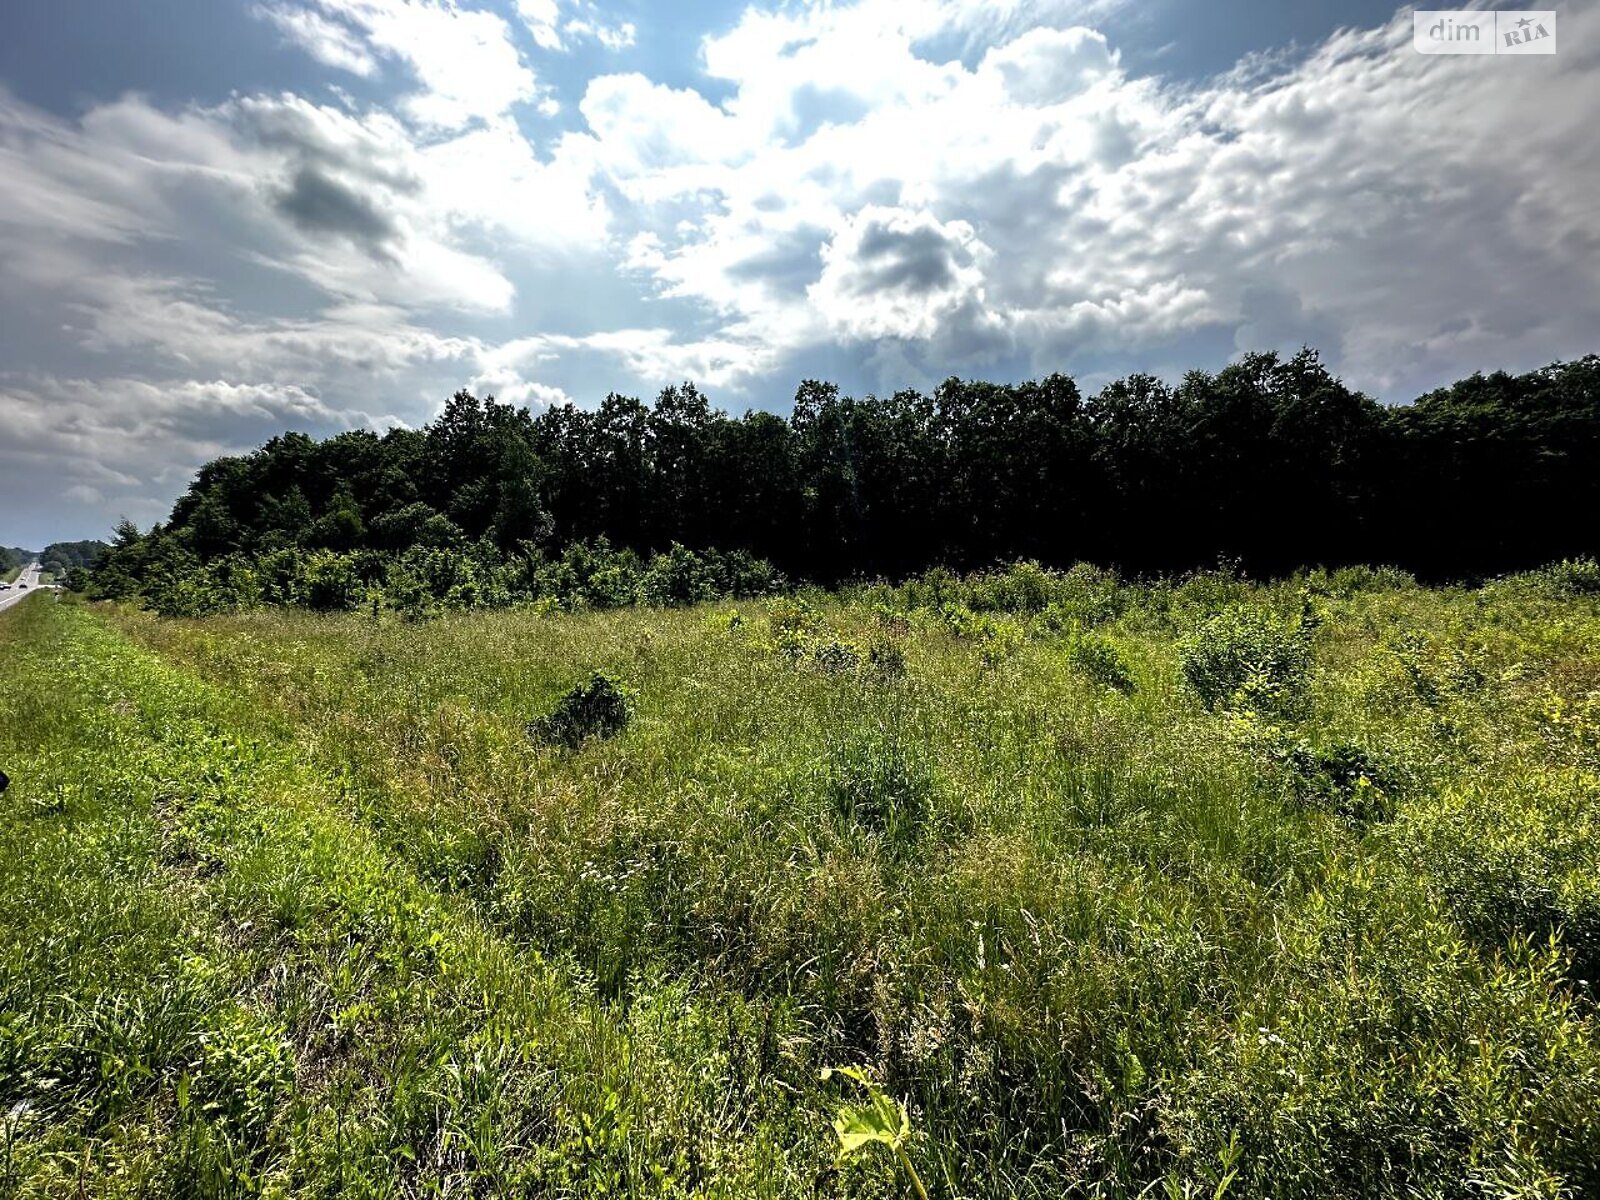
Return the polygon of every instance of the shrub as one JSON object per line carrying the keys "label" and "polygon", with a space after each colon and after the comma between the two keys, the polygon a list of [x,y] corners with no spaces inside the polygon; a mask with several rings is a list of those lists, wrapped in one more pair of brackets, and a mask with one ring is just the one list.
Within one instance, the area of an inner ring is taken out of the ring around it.
{"label": "shrub", "polygon": [[1057,576],[1034,561],[1023,561],[1006,568],[975,577],[970,586],[971,607],[978,611],[1017,613],[1036,613],[1048,606]]}
{"label": "shrub", "polygon": [[946,601],[939,605],[936,611],[940,620],[954,637],[965,639],[979,637],[990,624],[989,620],[964,605]]}
{"label": "shrub", "polygon": [[813,638],[820,626],[820,621],[811,604],[803,597],[781,598],[774,602],[771,609],[771,620],[773,640],[778,651],[796,660],[808,653]]}
{"label": "shrub", "polygon": [[772,594],[782,591],[785,586],[784,577],[767,560],[756,557],[743,550],[721,553],[712,550],[705,553],[717,591],[731,598],[748,598]]}
{"label": "shrub", "polygon": [[1550,564],[1533,574],[1541,590],[1553,596],[1565,597],[1600,594],[1600,563],[1592,558],[1583,557]]}
{"label": "shrub", "polygon": [[638,555],[631,550],[614,550],[606,538],[602,537],[593,542],[574,542],[564,548],[560,557],[535,567],[533,585],[538,595],[552,597],[565,610],[618,608],[638,602],[642,594],[641,565]]}
{"label": "shrub", "polygon": [[1307,576],[1309,583],[1324,593],[1346,600],[1362,593],[1416,589],[1418,583],[1413,575],[1397,567],[1383,566],[1352,565],[1338,568],[1330,572],[1319,568]]}
{"label": "shrub", "polygon": [[853,644],[836,639],[816,645],[812,653],[812,658],[817,667],[826,673],[833,674],[848,674],[854,672],[860,664],[861,658],[860,652]]}
{"label": "shrub", "polygon": [[1116,618],[1127,609],[1128,595],[1116,572],[1085,563],[1078,563],[1060,576],[1055,591],[1056,599],[1051,607],[1067,612],[1086,625],[1100,624]]}
{"label": "shrub", "polygon": [[1365,749],[1353,744],[1338,743],[1323,751],[1303,741],[1282,745],[1277,756],[1279,762],[1287,771],[1296,796],[1303,802],[1330,809],[1346,819],[1362,824],[1390,819],[1394,812],[1393,797],[1398,785],[1394,773],[1379,764]]}
{"label": "shrub", "polygon": [[549,715],[530,721],[526,727],[528,736],[538,744],[559,745],[574,749],[591,736],[610,737],[627,727],[632,717],[632,697],[630,691],[609,675],[597,671],[587,683],[577,685],[562,697]]}
{"label": "shrub", "polygon": [[667,552],[653,557],[641,580],[641,591],[649,603],[665,606],[690,605],[715,598],[719,591],[713,570],[704,557],[680,544],[674,542]]}
{"label": "shrub", "polygon": [[1169,609],[1181,619],[1183,615],[1201,613],[1210,614],[1217,613],[1231,606],[1247,604],[1253,588],[1241,575],[1236,564],[1223,561],[1216,568],[1194,572],[1170,586]]}
{"label": "shrub", "polygon": [[1072,665],[1095,682],[1125,695],[1131,695],[1135,689],[1134,681],[1126,663],[1114,644],[1106,637],[1090,632],[1078,631],[1069,641],[1067,654]]}
{"label": "shrub", "polygon": [[1436,708],[1451,699],[1474,694],[1483,690],[1490,678],[1487,654],[1482,646],[1461,647],[1442,643],[1418,631],[1407,631],[1392,641],[1390,648],[1400,663],[1416,695],[1429,707]]}
{"label": "shrub", "polygon": [[876,625],[892,637],[906,637],[911,631],[911,614],[906,610],[892,603],[880,601],[873,605],[872,610]]}
{"label": "shrub", "polygon": [[1303,615],[1298,623],[1290,623],[1261,608],[1246,604],[1232,604],[1202,621],[1179,642],[1180,661],[1187,682],[1209,708],[1241,705],[1292,716],[1304,708],[1312,661],[1310,630]]}
{"label": "shrub", "polygon": [[987,668],[993,668],[1009,658],[1023,647],[1026,639],[1022,628],[1014,622],[1003,618],[996,618],[986,615],[981,618],[979,629],[980,661]]}
{"label": "shrub", "polygon": [[317,550],[301,556],[294,584],[297,600],[306,607],[321,611],[349,611],[358,604],[363,590],[353,556],[325,550]]}
{"label": "shrub", "polygon": [[936,610],[959,597],[961,593],[961,580],[950,569],[941,565],[931,568],[905,584],[903,590],[905,607],[910,608],[927,608]]}

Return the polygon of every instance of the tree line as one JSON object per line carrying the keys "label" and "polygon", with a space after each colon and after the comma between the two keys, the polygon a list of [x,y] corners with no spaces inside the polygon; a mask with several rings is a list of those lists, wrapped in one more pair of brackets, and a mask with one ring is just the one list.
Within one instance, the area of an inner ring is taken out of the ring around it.
{"label": "tree line", "polygon": [[1310,348],[1292,356],[1253,353],[1216,372],[1191,371],[1175,384],[1137,373],[1086,394],[1065,374],[1009,385],[951,378],[934,389],[855,398],[813,379],[799,385],[790,414],[719,412],[693,383],[664,388],[653,405],[614,393],[593,410],[559,405],[539,414],[459,391],[424,428],[349,432],[321,441],[287,432],[250,453],[205,464],[165,522],[146,532],[125,524],[92,573],[102,595],[145,594],[203,572],[226,593],[228,576],[273,562],[290,575],[315,562],[341,576],[333,608],[385,581],[401,558],[436,598],[471,577],[474,595],[514,577],[538,592],[537,572],[573,558],[643,578],[655,554],[736,590],[773,577],[766,564],[794,578],[829,583],[864,576],[902,577],[939,563],[962,571],[1009,559],[1100,562],[1137,575],[1179,571],[1227,558],[1258,574],[1358,562],[1388,562],[1429,578],[1482,576],[1597,551],[1594,517],[1600,497],[1600,355],[1522,373],[1477,374],[1402,405],[1386,406],[1344,385]]}
{"label": "tree line", "polygon": [[65,576],[75,569],[86,569],[94,564],[99,555],[106,547],[106,542],[91,540],[51,543],[42,551],[36,552],[16,547],[0,547],[0,574],[36,560],[40,563],[41,570],[57,577]]}

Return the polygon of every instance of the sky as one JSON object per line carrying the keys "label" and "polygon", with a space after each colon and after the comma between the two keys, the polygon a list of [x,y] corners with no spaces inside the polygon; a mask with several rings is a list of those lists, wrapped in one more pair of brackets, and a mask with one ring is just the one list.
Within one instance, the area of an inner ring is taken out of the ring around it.
{"label": "sky", "polygon": [[1437,56],[1414,50],[1411,11],[1360,0],[841,0],[832,3],[596,0],[7,0],[0,15],[0,544],[30,547],[161,521],[201,463],[295,428],[314,434],[425,423],[459,387],[540,408],[695,381],[724,409],[786,411],[800,379],[829,378],[855,394],[931,386],[950,375],[1015,380],[1065,370],[1089,391],[1124,373],[1218,369],[1244,350],[1316,348],[1351,385],[1395,403],[1479,370],[1530,368],[1600,350],[1600,5],[1558,7],[1554,56]]}

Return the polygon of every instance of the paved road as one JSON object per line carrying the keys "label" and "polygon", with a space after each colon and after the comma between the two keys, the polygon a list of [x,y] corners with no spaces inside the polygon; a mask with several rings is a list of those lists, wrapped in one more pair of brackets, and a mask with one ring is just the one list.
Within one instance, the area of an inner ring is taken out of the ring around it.
{"label": "paved road", "polygon": [[[38,586],[39,578],[39,564],[35,561],[24,568],[9,590],[0,591],[0,612],[32,594]],[[21,588],[21,584],[26,584],[27,588]]]}

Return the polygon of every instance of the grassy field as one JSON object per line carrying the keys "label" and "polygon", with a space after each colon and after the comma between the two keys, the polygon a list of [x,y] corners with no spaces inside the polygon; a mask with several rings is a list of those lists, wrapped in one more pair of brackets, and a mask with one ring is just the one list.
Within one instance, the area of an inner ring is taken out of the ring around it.
{"label": "grassy field", "polygon": [[[823,1068],[859,1064],[910,1116],[909,1158],[931,1196],[1584,1196],[1600,1189],[1600,600],[1585,568],[1460,589],[1423,589],[1392,573],[1356,571],[1264,586],[1217,573],[1137,588],[1080,568],[673,610],[463,613],[430,621],[276,612],[182,621],[40,595],[0,616],[0,765],[14,778],[0,816],[0,1195],[201,1195],[900,1196],[912,1186],[897,1158],[874,1147],[839,1164],[832,1120],[861,1090]],[[527,726],[599,670],[629,693],[628,727],[570,748],[530,739]]]}

